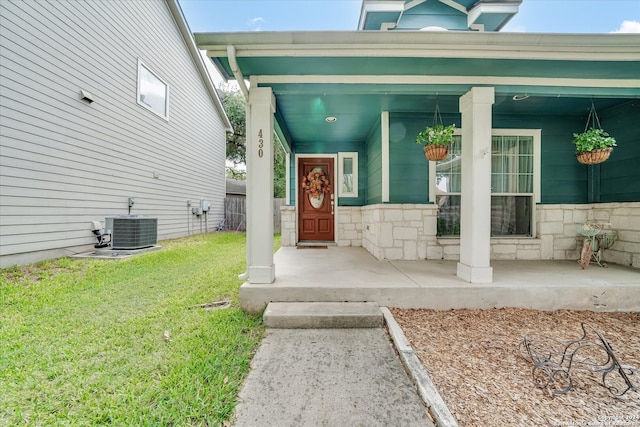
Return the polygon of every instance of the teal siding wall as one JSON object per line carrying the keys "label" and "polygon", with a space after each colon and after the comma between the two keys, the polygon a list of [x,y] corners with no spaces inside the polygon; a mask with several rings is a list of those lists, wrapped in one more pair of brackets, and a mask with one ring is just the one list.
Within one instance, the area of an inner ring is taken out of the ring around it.
{"label": "teal siding wall", "polygon": [[[572,134],[583,129],[586,118],[561,116],[495,116],[493,120],[493,128],[518,129],[542,129],[541,199],[542,203],[588,203],[587,191],[588,184],[586,167],[578,163],[575,157],[572,141]],[[420,146],[415,143],[415,136],[428,124],[430,115],[390,114],[390,200],[394,203],[428,203],[428,163]],[[443,123],[448,124],[453,123],[460,127],[460,114],[455,115],[443,115]]]}
{"label": "teal siding wall", "polygon": [[610,110],[599,113],[602,126],[608,133],[616,139],[617,145],[608,160],[599,166],[591,166],[591,168],[599,168],[600,176],[599,184],[600,202],[635,202],[640,201],[640,126],[638,122],[640,115],[640,100],[631,100],[623,105]]}
{"label": "teal siding wall", "polygon": [[[330,143],[320,142],[311,143],[307,144],[298,142],[295,146],[295,152],[292,157],[290,172],[291,182],[291,203],[295,205],[295,154],[313,154],[322,153],[318,156],[325,154],[336,154],[339,152],[358,152],[358,197],[340,197],[338,200],[338,206],[361,206],[365,204],[367,177],[366,151],[364,142],[351,141],[351,142]],[[336,160],[335,168],[337,173],[338,164]]]}
{"label": "teal siding wall", "polygon": [[[424,129],[426,125],[430,124],[432,115],[426,114],[417,115],[413,114],[398,114],[390,114],[390,203],[429,203],[428,189],[429,185],[429,163],[424,154],[422,146],[415,143],[416,135]],[[443,122],[447,124],[455,123],[459,127],[459,115],[443,115]]]}
{"label": "teal siding wall", "polygon": [[367,176],[366,185],[367,189],[366,194],[366,204],[371,204],[382,203],[382,164],[381,141],[381,125],[379,121],[378,123],[372,130],[366,143],[366,164]]}
{"label": "teal siding wall", "polygon": [[[640,101],[632,100],[609,111],[599,112],[603,127],[619,142],[608,161],[599,166],[586,166],[576,162],[572,134],[583,130],[586,116],[493,116],[493,127],[504,129],[542,129],[541,166],[541,202],[545,204],[640,201],[640,127],[635,124],[640,114]],[[429,122],[430,114],[390,113],[390,203],[429,203],[428,184],[429,165],[420,146],[415,143],[415,137]],[[357,151],[359,156],[359,198],[339,198],[339,205],[348,206],[382,203],[382,178],[381,123],[377,122],[365,143],[359,142],[297,144],[291,158],[290,180],[291,186],[291,203],[295,204],[295,154],[319,153],[334,154],[340,151]],[[460,114],[443,115],[444,123],[454,123],[460,127]]]}
{"label": "teal siding wall", "polygon": [[493,128],[522,128],[541,129],[541,202],[547,204],[574,203],[588,203],[588,191],[587,172],[584,165],[577,162],[573,142],[573,133],[581,131],[584,127],[586,117],[568,116],[495,116],[493,120]]}

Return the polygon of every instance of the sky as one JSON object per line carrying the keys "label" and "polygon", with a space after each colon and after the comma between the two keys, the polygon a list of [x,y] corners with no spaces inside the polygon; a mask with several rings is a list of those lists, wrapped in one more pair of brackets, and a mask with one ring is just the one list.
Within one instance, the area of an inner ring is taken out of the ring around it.
{"label": "sky", "polygon": [[[178,0],[192,32],[292,31],[311,30],[357,30],[362,0]],[[524,0],[520,6],[519,12],[502,31],[507,32],[557,33],[596,33],[627,32],[640,33],[640,0]]]}

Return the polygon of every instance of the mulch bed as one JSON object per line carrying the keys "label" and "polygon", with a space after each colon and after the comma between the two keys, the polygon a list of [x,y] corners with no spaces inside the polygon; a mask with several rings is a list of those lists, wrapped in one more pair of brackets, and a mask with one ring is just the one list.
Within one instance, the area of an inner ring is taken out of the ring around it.
{"label": "mulch bed", "polygon": [[[601,332],[610,343],[620,363],[640,369],[640,313],[598,313],[586,311],[561,311],[547,312],[532,310],[508,308],[485,310],[455,310],[447,311],[391,309],[392,312],[452,413],[461,427],[522,426],[606,426],[640,426],[640,393],[631,391],[619,398],[613,397],[601,384],[601,375],[577,370],[572,371],[573,389],[566,394],[558,395],[537,387],[533,382],[532,371],[533,365],[522,357],[518,347],[525,335],[537,333],[565,341],[582,338],[581,322],[586,322]],[[630,378],[640,392],[640,377],[636,375]],[[610,373],[608,379],[617,374]]]}

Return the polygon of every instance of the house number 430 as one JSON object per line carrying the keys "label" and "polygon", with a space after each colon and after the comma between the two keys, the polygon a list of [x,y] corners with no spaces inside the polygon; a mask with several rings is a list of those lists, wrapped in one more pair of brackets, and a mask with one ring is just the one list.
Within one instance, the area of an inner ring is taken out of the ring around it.
{"label": "house number 430", "polygon": [[258,150],[258,155],[261,159],[263,157],[264,153],[263,149],[264,145],[263,136],[263,131],[261,128],[258,133],[258,143],[259,141]]}

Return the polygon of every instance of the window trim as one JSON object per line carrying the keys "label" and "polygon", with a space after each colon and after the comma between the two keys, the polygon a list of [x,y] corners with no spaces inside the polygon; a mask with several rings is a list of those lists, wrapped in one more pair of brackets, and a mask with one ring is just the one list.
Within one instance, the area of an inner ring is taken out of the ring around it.
{"label": "window trim", "polygon": [[[338,152],[338,182],[340,183],[337,189],[338,191],[338,197],[351,198],[357,198],[359,190],[358,187],[358,152]],[[344,160],[350,158],[351,158],[353,163],[353,191],[349,192],[344,192],[342,188],[342,184],[344,176]]]}
{"label": "window trim", "polygon": [[[136,100],[137,104],[148,110],[167,121],[169,120],[169,106],[170,88],[169,84],[148,66],[138,57],[137,64],[137,75]],[[152,75],[161,83],[165,86],[165,92],[164,107],[165,113],[164,115],[149,105],[141,101],[141,74],[142,68]]]}
{"label": "window trim", "polygon": [[[533,139],[533,194],[529,193],[492,193],[492,195],[532,195],[533,203],[531,217],[531,237],[515,236],[493,236],[490,238],[533,238],[537,235],[536,218],[536,205],[541,202],[541,129],[514,129],[500,128],[498,129],[492,129],[492,136],[531,136]],[[429,202],[436,203],[436,162],[429,161],[429,184],[428,188],[429,194]],[[453,135],[462,135],[462,129],[457,127]],[[451,195],[456,195],[462,193],[451,193]]]}
{"label": "window trim", "polygon": [[[436,161],[429,161],[429,184],[428,189],[429,197],[428,199],[430,203],[436,203]],[[454,136],[462,136],[462,129],[456,127],[454,131]],[[450,193],[453,195],[462,194],[461,193],[454,193]]]}
{"label": "window trim", "polygon": [[[492,129],[492,136],[529,136],[533,138],[533,195],[534,205],[541,202],[541,129]],[[510,194],[517,195],[532,194],[530,193],[494,193],[497,194],[509,195]],[[531,229],[534,230],[535,226]]]}

